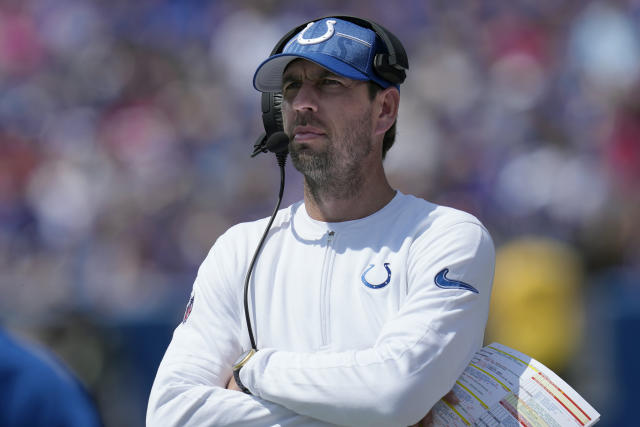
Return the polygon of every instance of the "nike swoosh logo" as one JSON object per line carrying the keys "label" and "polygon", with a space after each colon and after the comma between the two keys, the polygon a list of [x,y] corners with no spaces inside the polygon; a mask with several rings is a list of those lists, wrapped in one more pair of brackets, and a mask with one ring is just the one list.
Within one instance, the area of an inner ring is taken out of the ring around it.
{"label": "nike swoosh logo", "polygon": [[464,282],[455,280],[448,279],[446,276],[450,269],[446,268],[437,273],[434,279],[435,284],[439,287],[445,289],[458,289],[467,290],[479,294],[479,291],[474,287]]}

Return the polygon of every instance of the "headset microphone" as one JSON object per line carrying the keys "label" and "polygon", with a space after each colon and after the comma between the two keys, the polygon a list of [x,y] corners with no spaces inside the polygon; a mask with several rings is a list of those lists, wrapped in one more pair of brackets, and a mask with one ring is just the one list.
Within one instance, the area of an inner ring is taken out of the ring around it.
{"label": "headset microphone", "polygon": [[269,137],[266,141],[266,147],[268,150],[277,154],[281,154],[282,153],[287,154],[288,152],[289,137],[283,132],[276,132]]}
{"label": "headset microphone", "polygon": [[267,139],[265,145],[268,151],[275,153],[279,166],[284,166],[288,152],[289,137],[283,132],[281,131],[273,134]]}

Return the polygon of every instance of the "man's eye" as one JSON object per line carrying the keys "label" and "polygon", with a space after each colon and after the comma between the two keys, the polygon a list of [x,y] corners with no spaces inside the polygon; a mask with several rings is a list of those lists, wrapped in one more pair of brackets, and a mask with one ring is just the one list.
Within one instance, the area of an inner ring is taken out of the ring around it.
{"label": "man's eye", "polygon": [[297,89],[300,87],[300,82],[288,82],[290,83],[286,83],[283,87],[283,92],[284,92]]}
{"label": "man's eye", "polygon": [[343,84],[339,81],[339,80],[327,78],[326,78],[322,80],[322,84],[325,86],[339,86]]}

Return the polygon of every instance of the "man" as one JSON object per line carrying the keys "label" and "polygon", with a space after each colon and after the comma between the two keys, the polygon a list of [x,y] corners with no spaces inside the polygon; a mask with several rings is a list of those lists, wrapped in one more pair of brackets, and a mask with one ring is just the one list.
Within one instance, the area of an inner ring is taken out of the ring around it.
{"label": "man", "polygon": [[314,425],[407,426],[421,421],[435,402],[448,392],[482,342],[488,310],[494,264],[494,247],[487,231],[474,216],[396,192],[387,182],[382,163],[397,116],[400,95],[397,85],[379,76],[372,65],[374,56],[388,48],[374,31],[347,20],[332,17],[312,23],[290,39],[280,54],[273,55],[258,68],[253,84],[260,91],[282,91],[282,115],[293,165],[304,175],[304,200],[278,212],[251,280],[251,321],[258,338],[258,351],[241,357],[251,347],[243,310],[243,278],[267,219],[233,226],[217,240],[198,272],[185,321],[178,327],[159,369],[151,394],[147,417],[148,425]]}

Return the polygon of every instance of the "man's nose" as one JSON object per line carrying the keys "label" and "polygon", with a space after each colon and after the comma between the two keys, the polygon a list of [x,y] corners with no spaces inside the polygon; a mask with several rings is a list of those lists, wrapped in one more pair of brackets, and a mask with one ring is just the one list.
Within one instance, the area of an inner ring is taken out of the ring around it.
{"label": "man's nose", "polygon": [[311,82],[305,81],[301,85],[294,98],[292,102],[292,106],[294,110],[299,111],[310,111],[317,112],[318,106],[317,88]]}

